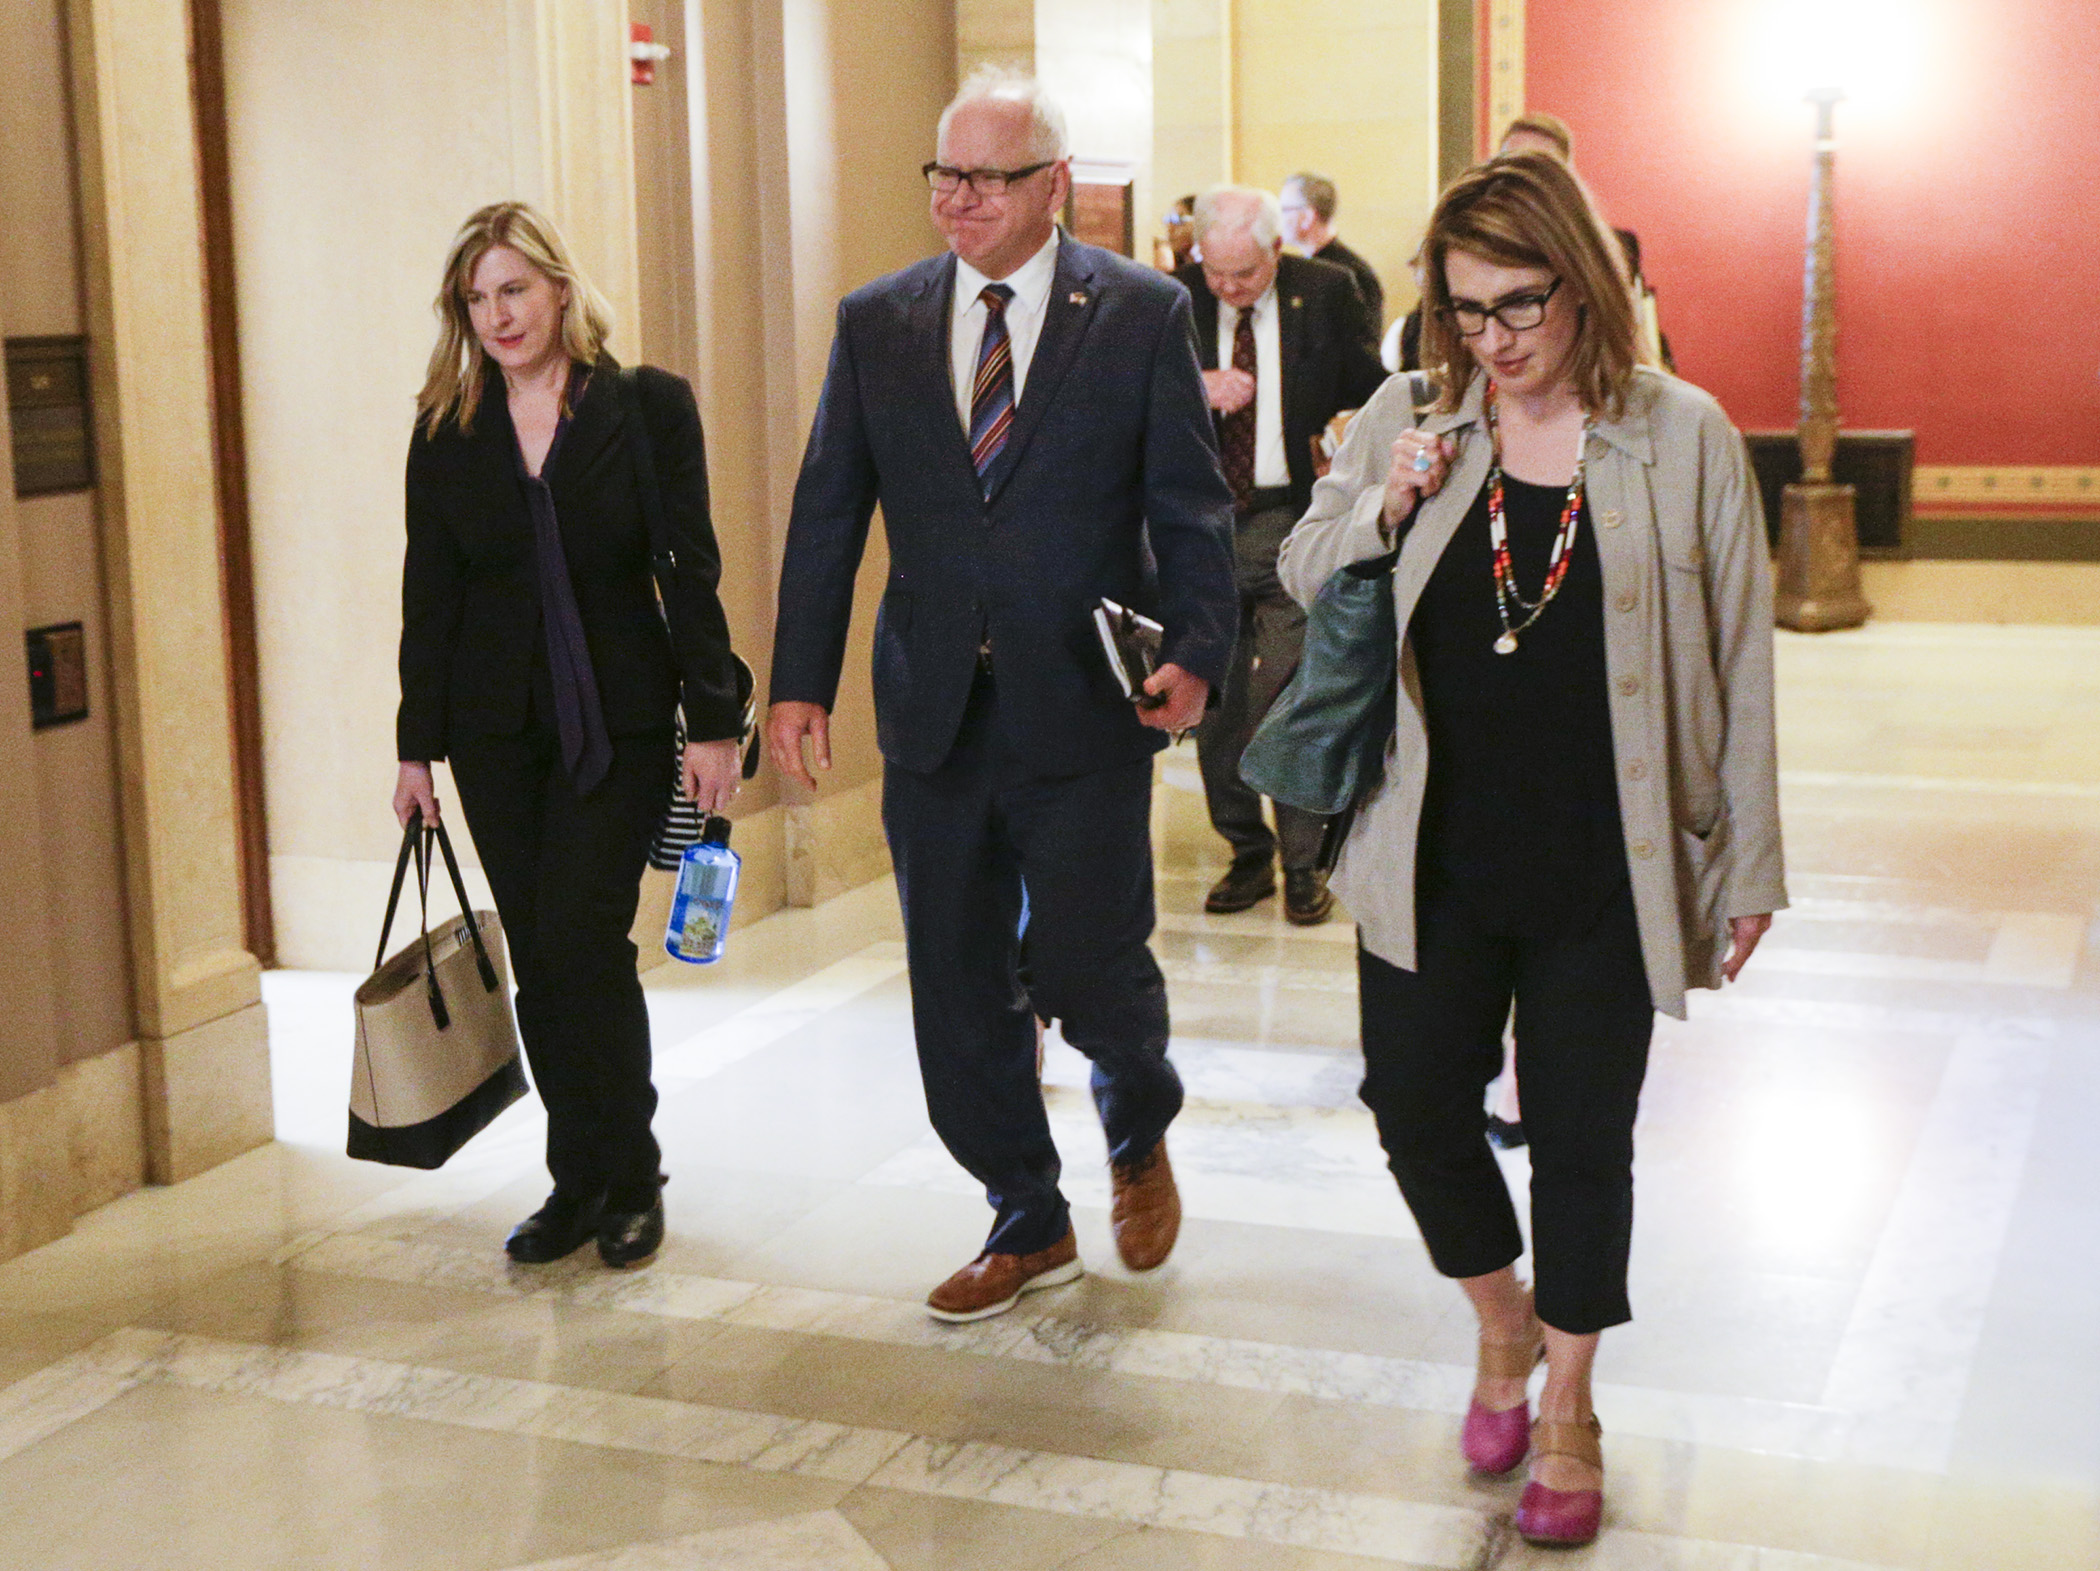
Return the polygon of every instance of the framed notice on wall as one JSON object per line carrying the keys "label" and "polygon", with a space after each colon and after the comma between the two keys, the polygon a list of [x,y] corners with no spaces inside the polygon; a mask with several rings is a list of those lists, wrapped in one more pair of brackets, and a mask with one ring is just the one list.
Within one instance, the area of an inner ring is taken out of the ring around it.
{"label": "framed notice on wall", "polygon": [[94,481],[85,337],[10,338],[4,342],[16,497],[30,497],[91,489]]}
{"label": "framed notice on wall", "polygon": [[1126,165],[1101,161],[1073,160],[1072,182],[1064,214],[1064,227],[1075,239],[1134,257],[1133,169]]}
{"label": "framed notice on wall", "polygon": [[26,636],[33,725],[37,730],[87,718],[89,712],[85,636],[82,623],[76,621],[31,629]]}

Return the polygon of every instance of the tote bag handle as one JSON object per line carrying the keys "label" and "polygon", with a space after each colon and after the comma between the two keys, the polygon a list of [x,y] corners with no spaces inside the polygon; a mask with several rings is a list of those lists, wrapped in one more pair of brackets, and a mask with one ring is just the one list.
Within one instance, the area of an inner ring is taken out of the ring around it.
{"label": "tote bag handle", "polygon": [[407,824],[392,881],[373,969],[377,971],[384,964],[386,949],[410,859],[414,860],[417,872],[421,936],[425,952],[424,977],[434,1024],[442,1032],[451,1021],[438,980],[428,917],[428,887],[432,864],[429,844],[434,840],[443,857],[476,956],[477,968],[486,991],[495,992],[500,982],[487,949],[447,832],[442,824],[426,829],[418,811]]}

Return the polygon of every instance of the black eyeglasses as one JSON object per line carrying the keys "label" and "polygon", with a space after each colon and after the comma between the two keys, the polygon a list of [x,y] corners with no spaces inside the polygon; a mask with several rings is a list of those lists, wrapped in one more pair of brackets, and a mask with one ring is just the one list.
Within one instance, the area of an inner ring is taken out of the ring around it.
{"label": "black eyeglasses", "polygon": [[1446,314],[1456,325],[1460,336],[1470,338],[1484,332],[1490,317],[1514,333],[1534,328],[1542,323],[1550,300],[1563,281],[1557,277],[1544,291],[1513,294],[1491,305],[1482,305],[1474,301],[1452,300]]}
{"label": "black eyeglasses", "polygon": [[982,169],[965,170],[931,161],[924,165],[921,172],[933,191],[943,195],[953,194],[966,183],[979,198],[1002,196],[1012,184],[1050,167],[1062,160],[1053,159],[1012,170]]}

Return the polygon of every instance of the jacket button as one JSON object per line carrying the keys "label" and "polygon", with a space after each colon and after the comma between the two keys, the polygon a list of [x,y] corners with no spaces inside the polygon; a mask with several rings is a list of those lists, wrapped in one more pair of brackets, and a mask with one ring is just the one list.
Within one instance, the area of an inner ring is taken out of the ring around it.
{"label": "jacket button", "polygon": [[1605,510],[1601,515],[1601,522],[1606,527],[1618,527],[1623,519],[1620,510],[1613,510]]}
{"label": "jacket button", "polygon": [[1632,696],[1638,693],[1640,689],[1640,683],[1638,678],[1631,676],[1626,676],[1619,678],[1616,685],[1619,693],[1623,696]]}
{"label": "jacket button", "polygon": [[1635,759],[1628,765],[1627,770],[1628,777],[1633,780],[1638,781],[1645,779],[1649,770],[1644,759]]}
{"label": "jacket button", "polygon": [[1617,597],[1615,602],[1618,610],[1622,612],[1630,612],[1635,609],[1638,599],[1632,591],[1622,591]]}
{"label": "jacket button", "polygon": [[1651,842],[1644,840],[1635,842],[1631,848],[1635,857],[1644,861],[1652,858],[1654,854],[1654,848]]}

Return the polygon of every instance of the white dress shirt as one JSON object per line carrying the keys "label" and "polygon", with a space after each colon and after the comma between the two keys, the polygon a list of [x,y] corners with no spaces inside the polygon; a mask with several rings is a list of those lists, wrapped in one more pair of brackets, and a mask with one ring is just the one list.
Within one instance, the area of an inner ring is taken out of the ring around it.
{"label": "white dress shirt", "polygon": [[[1032,358],[1046,316],[1048,299],[1053,281],[1059,234],[1055,227],[1050,238],[1039,251],[1007,278],[999,280],[1015,291],[1004,310],[1011,349],[1015,406],[1019,406]],[[958,415],[966,437],[970,429],[972,396],[988,312],[981,292],[992,280],[958,257],[951,320],[951,370]]]}
{"label": "white dress shirt", "polygon": [[[1280,310],[1274,282],[1252,306],[1256,362],[1255,435],[1254,486],[1264,489],[1288,486],[1290,481],[1282,413]],[[1217,369],[1231,369],[1239,311],[1220,299],[1218,306]]]}

